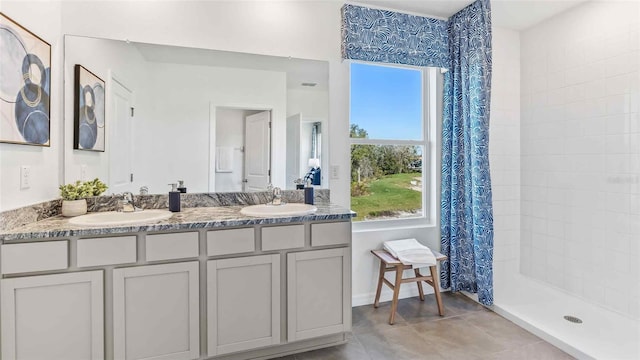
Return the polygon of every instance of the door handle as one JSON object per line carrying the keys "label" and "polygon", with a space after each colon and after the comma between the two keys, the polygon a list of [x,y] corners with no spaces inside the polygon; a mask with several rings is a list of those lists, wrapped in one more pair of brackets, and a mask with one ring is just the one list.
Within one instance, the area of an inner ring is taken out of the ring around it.
{"label": "door handle", "polygon": [[244,183],[248,183],[248,179],[243,179],[242,182]]}

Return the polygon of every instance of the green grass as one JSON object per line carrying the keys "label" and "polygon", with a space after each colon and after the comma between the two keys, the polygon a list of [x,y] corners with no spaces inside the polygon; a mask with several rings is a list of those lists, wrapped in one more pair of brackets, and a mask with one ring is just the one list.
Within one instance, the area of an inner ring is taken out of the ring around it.
{"label": "green grass", "polygon": [[369,194],[362,196],[351,197],[351,209],[357,213],[356,221],[362,221],[365,217],[370,218],[381,216],[393,216],[394,212],[404,211],[409,212],[420,210],[422,206],[422,197],[421,192],[410,189],[410,181],[421,175],[418,173],[411,173],[407,174],[395,174],[385,176],[370,183]]}

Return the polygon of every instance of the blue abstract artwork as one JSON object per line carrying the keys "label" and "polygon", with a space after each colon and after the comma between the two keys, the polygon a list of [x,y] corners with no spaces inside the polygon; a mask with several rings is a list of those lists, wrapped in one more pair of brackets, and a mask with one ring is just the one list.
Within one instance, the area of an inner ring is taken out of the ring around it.
{"label": "blue abstract artwork", "polygon": [[105,151],[105,85],[104,81],[90,71],[80,65],[75,65],[75,88],[74,111],[74,149],[96,151]]}
{"label": "blue abstract artwork", "polygon": [[50,106],[51,84],[51,45],[40,38],[5,15],[0,12],[0,142],[46,146],[50,146]]}

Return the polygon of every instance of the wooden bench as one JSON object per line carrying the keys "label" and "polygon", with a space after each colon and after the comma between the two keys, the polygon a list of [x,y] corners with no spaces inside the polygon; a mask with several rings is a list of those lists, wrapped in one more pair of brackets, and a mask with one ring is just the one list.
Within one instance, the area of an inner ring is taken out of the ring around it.
{"label": "wooden bench", "polygon": [[[402,283],[417,282],[420,300],[424,302],[424,294],[422,284],[423,281],[432,286],[434,289],[438,310],[440,316],[444,316],[444,310],[438,284],[437,265],[429,266],[430,275],[422,275],[417,267],[414,269],[412,265],[405,265],[385,250],[371,250],[372,254],[380,260],[380,269],[378,282],[374,305],[376,309],[379,305],[379,301],[383,282],[393,290],[393,296],[389,324],[393,325],[397,309],[400,286]],[[389,271],[395,271],[395,285],[384,277],[385,273]],[[402,278],[403,271],[413,269],[416,277]],[[437,261],[441,261],[447,259],[445,255],[432,250]]]}

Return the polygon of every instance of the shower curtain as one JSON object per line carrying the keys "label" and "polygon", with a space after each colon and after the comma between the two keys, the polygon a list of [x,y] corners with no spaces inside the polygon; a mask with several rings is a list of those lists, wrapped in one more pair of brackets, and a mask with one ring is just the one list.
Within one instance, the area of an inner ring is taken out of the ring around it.
{"label": "shower curtain", "polygon": [[491,77],[491,13],[489,0],[478,0],[448,19],[449,50],[451,65],[444,78],[444,100],[442,146],[441,227],[441,252],[449,257],[441,266],[441,286],[456,291],[463,290],[478,293],[478,299],[482,304],[489,305],[493,304],[493,226],[491,182],[489,171],[489,120]]}

